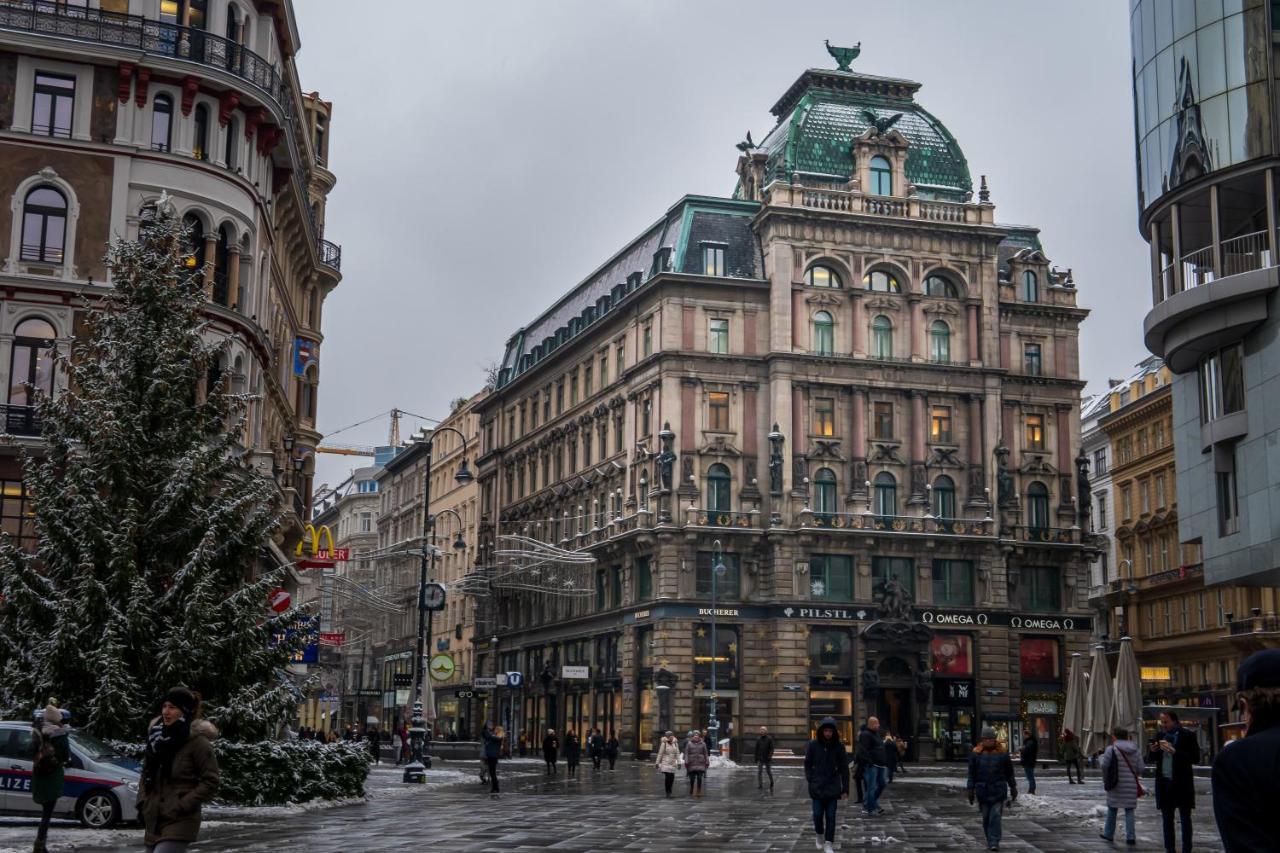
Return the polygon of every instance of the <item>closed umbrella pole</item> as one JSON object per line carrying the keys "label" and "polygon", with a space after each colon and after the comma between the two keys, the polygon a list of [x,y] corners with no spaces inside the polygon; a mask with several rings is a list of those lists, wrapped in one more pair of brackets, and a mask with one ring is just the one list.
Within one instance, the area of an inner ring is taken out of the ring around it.
{"label": "closed umbrella pole", "polygon": [[1140,673],[1130,637],[1121,638],[1121,647],[1115,676],[1113,712],[1111,716],[1112,726],[1125,728],[1135,740],[1142,737],[1142,705]]}
{"label": "closed umbrella pole", "polygon": [[1089,682],[1086,703],[1085,718],[1083,724],[1084,750],[1087,755],[1094,755],[1109,744],[1108,729],[1111,718],[1113,703],[1113,681],[1106,659],[1105,646],[1098,644],[1092,650]]}
{"label": "closed umbrella pole", "polygon": [[1072,653],[1068,679],[1068,685],[1063,714],[1063,728],[1068,729],[1078,736],[1082,735],[1086,706],[1086,689],[1082,658],[1081,653]]}

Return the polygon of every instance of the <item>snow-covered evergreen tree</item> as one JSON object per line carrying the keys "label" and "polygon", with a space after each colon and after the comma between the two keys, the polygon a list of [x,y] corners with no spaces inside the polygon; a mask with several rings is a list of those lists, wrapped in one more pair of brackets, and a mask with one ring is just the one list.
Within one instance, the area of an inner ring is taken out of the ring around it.
{"label": "snow-covered evergreen tree", "polygon": [[46,697],[55,696],[101,737],[139,739],[160,695],[180,683],[201,691],[209,714],[233,738],[263,737],[292,712],[299,693],[284,672],[293,643],[270,643],[295,614],[271,615],[266,607],[269,590],[280,582],[279,570],[254,577],[264,546],[277,525],[271,483],[250,467],[240,445],[247,399],[229,392],[217,369],[227,344],[205,335],[203,270],[188,267],[192,249],[164,199],[143,225],[139,241],[115,240],[108,254],[113,289],[89,310],[84,333],[56,363],[68,390],[37,402],[43,422],[43,448],[25,461],[38,544],[35,554],[24,554],[5,536],[0,544],[0,707],[24,716]]}

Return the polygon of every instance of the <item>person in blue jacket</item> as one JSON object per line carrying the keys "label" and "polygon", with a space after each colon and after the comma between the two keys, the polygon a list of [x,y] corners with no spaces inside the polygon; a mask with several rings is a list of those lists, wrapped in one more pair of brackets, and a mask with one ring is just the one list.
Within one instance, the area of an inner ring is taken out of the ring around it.
{"label": "person in blue jacket", "polygon": [[490,722],[486,722],[482,732],[484,755],[488,777],[491,783],[490,796],[495,796],[499,794],[499,785],[497,769],[504,733],[501,726],[495,726]]}

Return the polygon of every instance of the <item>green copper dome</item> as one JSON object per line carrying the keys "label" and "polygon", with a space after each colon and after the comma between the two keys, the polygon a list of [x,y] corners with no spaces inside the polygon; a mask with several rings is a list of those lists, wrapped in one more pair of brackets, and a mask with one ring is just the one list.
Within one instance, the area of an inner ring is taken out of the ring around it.
{"label": "green copper dome", "polygon": [[958,144],[946,127],[913,99],[920,84],[911,81],[840,71],[810,69],[801,76],[771,110],[780,122],[759,146],[767,155],[767,180],[790,180],[796,171],[847,180],[853,172],[852,142],[871,126],[868,111],[883,120],[901,114],[891,128],[904,136],[909,144],[906,162],[906,176],[921,196],[962,202],[973,186],[966,160]]}

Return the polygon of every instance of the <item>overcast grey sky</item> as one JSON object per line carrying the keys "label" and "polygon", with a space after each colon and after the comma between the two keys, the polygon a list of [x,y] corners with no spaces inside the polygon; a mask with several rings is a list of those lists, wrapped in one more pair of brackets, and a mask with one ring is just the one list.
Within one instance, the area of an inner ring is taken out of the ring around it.
{"label": "overcast grey sky", "polygon": [[[1082,375],[1096,388],[1142,359],[1141,320],[1149,306],[1147,252],[1137,233],[1127,3],[1122,1],[920,0],[777,3],[740,0],[433,2],[402,0],[366,5],[337,0],[296,0],[302,46],[298,61],[303,88],[334,102],[329,165],[339,178],[328,205],[326,237],[343,245],[343,282],[325,303],[319,426],[326,433],[393,407],[442,418],[450,400],[481,388],[484,364],[500,359],[507,336],[568,290],[686,193],[728,195],[735,185],[736,144],[749,128],[760,141],[774,124],[769,108],[806,67],[835,67],[822,44],[863,44],[854,70],[920,81],[919,101],[953,131],[975,177],[987,174],[998,221],[1036,225],[1052,263],[1074,268],[1081,304],[1093,311],[1081,334]],[[316,481],[334,484],[362,460],[322,455]],[[386,418],[333,438],[334,443],[384,443]]]}

